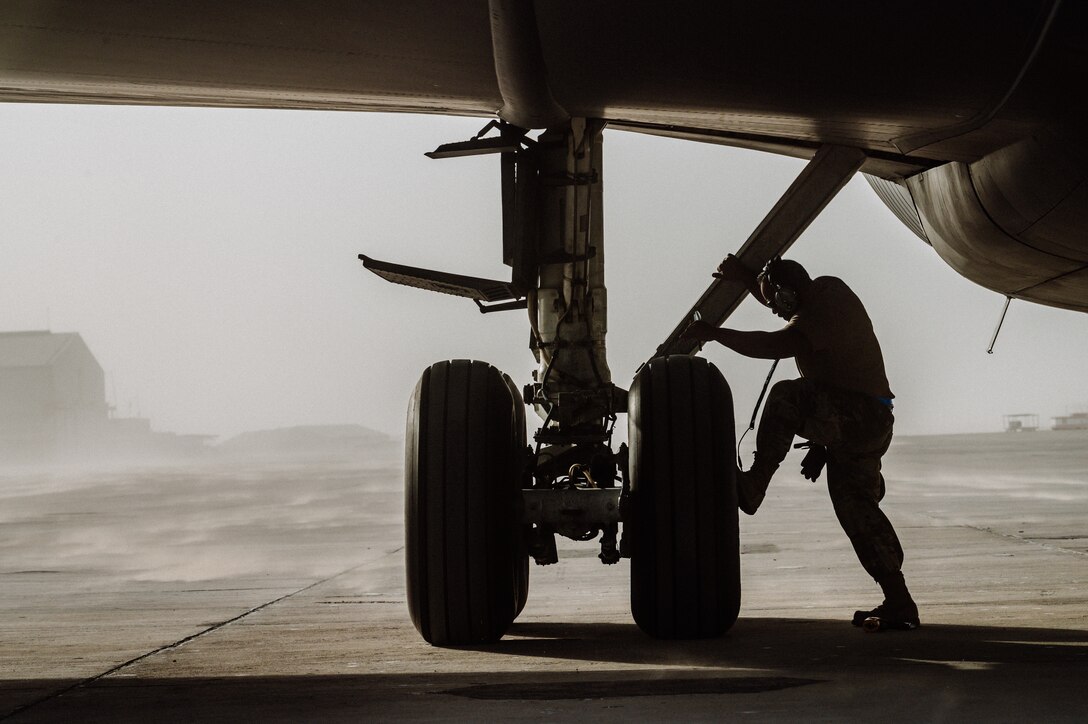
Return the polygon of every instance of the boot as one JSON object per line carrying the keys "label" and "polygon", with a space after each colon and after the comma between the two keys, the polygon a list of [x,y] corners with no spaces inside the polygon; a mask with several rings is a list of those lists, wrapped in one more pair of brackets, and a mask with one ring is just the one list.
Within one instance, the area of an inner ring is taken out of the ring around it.
{"label": "boot", "polygon": [[883,590],[885,598],[881,605],[869,611],[856,611],[852,622],[856,626],[862,626],[866,619],[874,618],[879,619],[890,627],[911,629],[916,628],[920,625],[918,609],[906,586],[904,578],[900,571],[878,582]]}
{"label": "boot", "polygon": [[757,450],[752,467],[747,472],[738,468],[736,475],[736,484],[739,509],[749,515],[754,515],[764,499],[769,482],[779,465],[759,455]]}

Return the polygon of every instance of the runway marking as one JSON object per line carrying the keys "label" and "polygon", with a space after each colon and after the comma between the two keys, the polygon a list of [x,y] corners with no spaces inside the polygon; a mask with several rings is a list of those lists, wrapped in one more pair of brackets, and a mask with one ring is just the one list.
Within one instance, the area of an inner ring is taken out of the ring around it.
{"label": "runway marking", "polygon": [[[372,564],[375,561],[367,561],[334,574],[289,593],[259,605],[229,619],[210,625],[195,633],[126,661],[98,674],[80,681],[16,708],[9,712],[0,716],[0,720],[10,719],[34,707],[62,696],[77,689],[85,687],[148,658],[172,649],[180,647],[194,640],[245,618],[253,614],[341,576]],[[381,558],[394,555],[404,549],[404,545],[385,553]]]}

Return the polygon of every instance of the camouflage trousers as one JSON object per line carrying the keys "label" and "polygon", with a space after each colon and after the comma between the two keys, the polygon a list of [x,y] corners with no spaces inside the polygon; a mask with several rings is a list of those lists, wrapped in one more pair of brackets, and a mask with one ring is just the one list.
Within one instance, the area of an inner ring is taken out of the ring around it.
{"label": "camouflage trousers", "polygon": [[757,462],[776,468],[784,459],[796,435],[826,447],[828,451],[826,477],[829,493],[837,517],[864,568],[877,582],[898,576],[904,559],[902,547],[891,523],[880,509],[879,504],[885,493],[884,479],[881,473],[881,459],[891,443],[894,418],[890,407],[868,395],[831,387],[808,379],[783,380],[772,387],[757,431]]}

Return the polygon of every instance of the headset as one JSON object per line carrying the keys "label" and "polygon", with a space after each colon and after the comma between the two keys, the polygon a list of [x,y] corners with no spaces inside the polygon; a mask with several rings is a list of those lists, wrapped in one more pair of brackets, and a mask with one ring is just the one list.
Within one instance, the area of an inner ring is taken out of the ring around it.
{"label": "headset", "polygon": [[781,261],[781,257],[776,256],[768,261],[759,275],[759,280],[766,280],[773,290],[773,294],[769,302],[772,309],[776,312],[786,315],[792,315],[796,310],[798,302],[798,294],[793,288],[781,284],[776,278],[775,270]]}

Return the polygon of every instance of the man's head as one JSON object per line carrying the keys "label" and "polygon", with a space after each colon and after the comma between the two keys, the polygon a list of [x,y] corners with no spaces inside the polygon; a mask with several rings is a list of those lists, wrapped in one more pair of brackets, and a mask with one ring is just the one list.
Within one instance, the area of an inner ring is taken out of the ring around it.
{"label": "man's head", "polygon": [[796,262],[775,257],[769,261],[758,277],[761,294],[768,305],[776,315],[784,319],[790,319],[797,310],[801,300],[801,295],[811,282],[811,278],[803,266]]}

